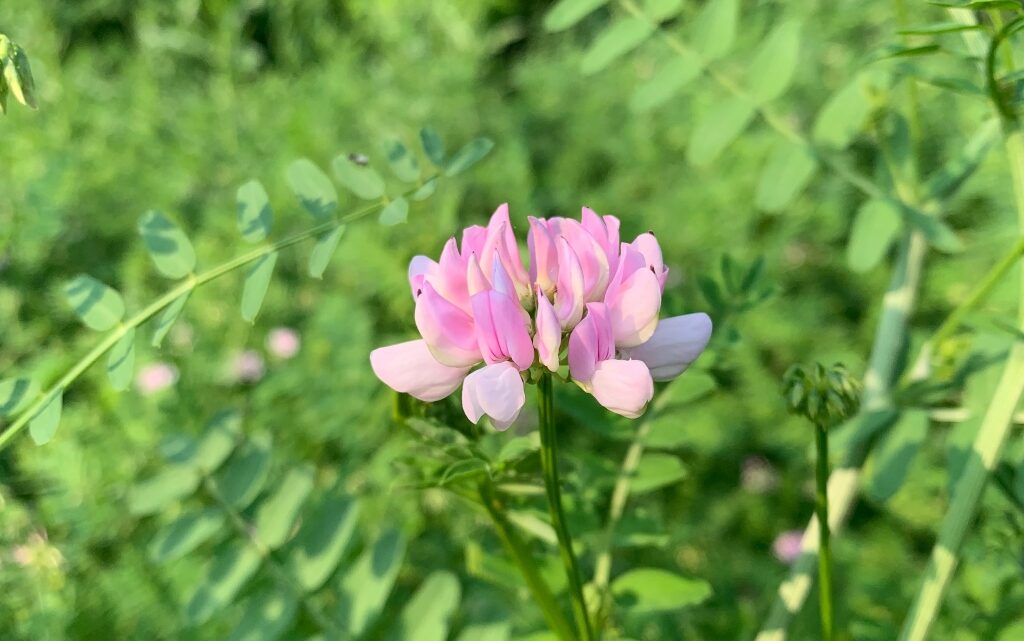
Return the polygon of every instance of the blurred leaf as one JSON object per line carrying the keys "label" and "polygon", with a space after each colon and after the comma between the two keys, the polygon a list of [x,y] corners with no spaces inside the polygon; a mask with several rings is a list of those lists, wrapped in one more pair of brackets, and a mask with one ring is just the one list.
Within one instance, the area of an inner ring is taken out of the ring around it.
{"label": "blurred leaf", "polygon": [[495,462],[500,463],[513,463],[518,461],[535,452],[539,451],[540,447],[540,440],[538,432],[532,432],[530,435],[515,437],[511,439],[503,439],[503,444],[500,451],[495,458]]}
{"label": "blurred leaf", "polygon": [[380,198],[384,195],[385,185],[383,179],[372,167],[359,165],[353,161],[347,155],[343,154],[335,157],[332,164],[335,174],[344,187],[358,197],[365,200],[375,200]]}
{"label": "blurred leaf", "polygon": [[772,100],[782,95],[791,83],[799,60],[801,27],[802,23],[797,20],[789,20],[779,24],[768,36],[751,62],[747,75],[749,91],[757,101],[764,103]]}
{"label": "blurred leaf", "polygon": [[729,97],[709,109],[700,117],[687,147],[687,158],[690,163],[699,167],[708,165],[746,129],[756,113],[755,108],[749,103],[737,97]]}
{"label": "blurred leaf", "polygon": [[187,445],[171,453],[164,454],[168,462],[182,466],[193,467],[206,475],[218,469],[233,451],[238,443],[241,433],[241,415],[236,410],[221,410],[208,423],[199,439],[187,441]]}
{"label": "blurred leaf", "polygon": [[633,50],[649,38],[655,32],[655,27],[646,19],[635,16],[628,16],[615,21],[598,34],[585,53],[581,62],[581,70],[584,75],[590,75],[602,70],[619,58]]}
{"label": "blurred leaf", "polygon": [[148,548],[149,555],[152,560],[159,563],[171,561],[182,557],[201,545],[219,532],[223,531],[226,521],[224,513],[218,508],[211,507],[195,511],[184,512],[172,522],[162,527],[151,541]]}
{"label": "blurred leaf", "polygon": [[11,378],[0,381],[0,417],[14,416],[28,406],[40,394],[40,387],[34,380],[26,378]]}
{"label": "blurred leaf", "polygon": [[848,241],[846,253],[847,265],[853,271],[859,273],[867,272],[881,262],[903,227],[903,220],[895,206],[888,201],[873,199],[862,204],[855,216]]}
{"label": "blurred leaf", "polygon": [[679,482],[688,476],[687,469],[679,458],[671,454],[651,453],[645,453],[641,459],[631,483],[631,494],[638,495],[653,491]]}
{"label": "blurred leaf", "polygon": [[426,199],[433,195],[436,190],[437,182],[437,177],[430,179],[423,183],[421,187],[415,191],[411,197],[415,201],[421,201]]}
{"label": "blurred leaf", "polygon": [[617,604],[633,614],[648,614],[671,611],[701,603],[711,596],[712,592],[711,586],[703,580],[687,578],[671,572],[654,568],[642,568],[632,570],[616,578],[612,583],[611,588]]}
{"label": "blurred leaf", "polygon": [[457,637],[457,641],[508,641],[511,633],[511,624],[507,621],[494,621],[485,623],[475,623],[467,625]]}
{"label": "blurred leaf", "polygon": [[241,304],[241,314],[243,319],[251,323],[255,321],[267,292],[278,255],[277,250],[260,257],[248,268],[245,276]]}
{"label": "blurred leaf", "polygon": [[457,578],[449,572],[438,571],[429,575],[405,605],[398,618],[397,625],[391,638],[392,641],[443,641],[447,638],[451,619],[459,603],[461,591]]}
{"label": "blurred leaf", "polygon": [[558,0],[550,9],[544,17],[543,25],[545,29],[551,32],[561,31],[570,28],[592,12],[608,3],[609,0]]}
{"label": "blurred leaf", "polygon": [[131,384],[134,372],[135,352],[135,328],[128,328],[123,336],[117,341],[108,354],[107,365],[107,375],[113,389],[120,391],[126,390]]}
{"label": "blurred leaf", "polygon": [[168,305],[160,314],[157,321],[151,341],[151,345],[156,348],[161,347],[163,341],[166,336],[182,311],[189,298],[191,291],[181,295]]}
{"label": "blurred leaf", "polygon": [[111,329],[121,321],[125,314],[125,307],[123,299],[119,293],[103,283],[88,275],[79,275],[64,287],[65,296],[68,303],[82,322],[91,329],[98,331],[106,331]]}
{"label": "blurred leaf", "polygon": [[226,502],[239,510],[245,509],[256,497],[263,487],[270,469],[271,457],[271,440],[269,436],[260,434],[245,442],[233,454],[224,468],[219,471],[213,480],[217,491]]}
{"label": "blurred leaf", "polygon": [[436,166],[440,168],[444,168],[446,163],[445,161],[446,157],[445,146],[440,134],[434,129],[430,127],[426,127],[420,130],[420,138],[422,147],[429,160]]}
{"label": "blurred leaf", "polygon": [[692,39],[696,49],[709,61],[722,57],[731,50],[736,37],[739,11],[739,0],[710,0],[704,4],[693,25]]}
{"label": "blurred leaf", "polygon": [[54,391],[42,407],[29,422],[29,432],[36,445],[42,445],[50,441],[58,428],[60,422],[63,399],[63,388]]}
{"label": "blurred leaf", "polygon": [[464,172],[488,155],[495,144],[490,139],[481,137],[472,140],[460,149],[450,158],[445,167],[444,176],[454,176]]}
{"label": "blurred leaf", "polygon": [[387,146],[386,153],[388,162],[392,172],[399,180],[409,183],[415,183],[420,177],[420,170],[416,158],[403,143],[397,140],[392,140]]}
{"label": "blurred leaf", "polygon": [[929,0],[928,4],[941,7],[961,9],[982,10],[998,10],[1002,9],[1019,10],[1020,6],[1019,0],[973,0],[963,1],[953,0],[949,1],[935,0]]}
{"label": "blurred leaf", "polygon": [[239,230],[245,240],[252,243],[263,241],[270,234],[272,223],[272,211],[267,193],[261,183],[256,180],[251,180],[237,189],[236,196],[237,221]]}
{"label": "blurred leaf", "polygon": [[779,212],[801,193],[812,178],[817,167],[817,161],[808,147],[781,138],[774,147],[762,172],[755,197],[757,206],[764,211]]}
{"label": "blurred leaf", "polygon": [[263,500],[256,511],[254,523],[257,538],[270,549],[275,549],[284,543],[291,532],[303,503],[313,487],[314,469],[311,465],[303,465],[289,471],[270,497]]}
{"label": "blurred leaf", "polygon": [[963,243],[950,227],[936,216],[924,214],[917,210],[905,209],[903,213],[905,218],[910,225],[920,230],[931,246],[945,253],[956,253],[963,250]]}
{"label": "blurred leaf", "polygon": [[336,250],[338,244],[346,229],[346,225],[340,225],[319,238],[313,248],[310,255],[308,265],[308,274],[314,278],[321,279],[328,265]]}
{"label": "blurred leaf", "polygon": [[290,187],[302,205],[310,214],[319,219],[327,217],[333,214],[337,208],[338,202],[338,196],[333,184],[325,174],[309,159],[301,158],[291,163],[288,168],[286,177]]}
{"label": "blurred leaf", "polygon": [[557,545],[557,535],[552,525],[541,513],[533,511],[517,510],[512,510],[507,513],[508,520],[525,533],[549,545],[553,546]]}
{"label": "blurred leaf", "polygon": [[630,101],[630,108],[633,113],[645,113],[665,103],[700,75],[702,71],[699,61],[690,57],[677,56],[664,62],[652,76],[635,90]]}
{"label": "blurred leaf", "polygon": [[644,0],[643,5],[643,12],[654,21],[660,22],[671,18],[678,14],[683,8],[683,0]]}
{"label": "blurred leaf", "polygon": [[240,622],[228,637],[228,641],[275,641],[291,626],[297,611],[298,603],[292,595],[282,593],[272,588],[246,599]]}
{"label": "blurred leaf", "polygon": [[4,62],[3,74],[8,89],[15,99],[23,105],[33,109],[37,109],[34,80],[31,71],[29,60],[23,49],[18,45],[11,43],[7,58]]}
{"label": "blurred leaf", "polygon": [[243,541],[232,541],[220,550],[208,564],[201,576],[201,581],[196,587],[185,608],[185,620],[188,625],[196,626],[205,622],[214,614],[223,610],[232,603],[240,590],[258,569],[262,561],[260,556],[256,550]]}
{"label": "blurred leaf", "polygon": [[137,483],[129,489],[127,496],[128,510],[131,515],[144,516],[158,512],[175,502],[189,496],[195,492],[201,479],[199,473],[194,469],[186,467],[170,465],[163,468],[155,475],[143,481]]}
{"label": "blurred leaf", "polygon": [[176,279],[185,277],[196,268],[196,255],[191,243],[183,231],[160,211],[150,210],[141,216],[138,223],[138,230],[151,257],[158,271],[166,277]]}
{"label": "blurred leaf", "polygon": [[305,519],[301,529],[289,547],[288,564],[292,575],[304,590],[311,592],[319,588],[334,571],[354,534],[360,507],[358,501],[336,489],[323,497]]}
{"label": "blurred leaf", "polygon": [[886,59],[925,56],[941,51],[941,46],[936,43],[930,43],[928,44],[913,46],[898,44],[891,44],[878,48],[871,56],[871,60],[882,60]]}
{"label": "blurred leaf", "polygon": [[958,22],[940,22],[911,27],[897,30],[897,33],[901,35],[934,35],[984,29],[983,24],[966,24]]}
{"label": "blurred leaf", "polygon": [[830,97],[819,113],[814,126],[813,137],[819,143],[837,149],[845,149],[862,129],[869,112],[869,104],[858,79],[855,79]]}
{"label": "blurred leaf", "polygon": [[379,223],[387,226],[391,226],[404,223],[408,218],[409,203],[404,197],[398,197],[393,200],[386,206],[382,210],[379,215]]}
{"label": "blurred leaf", "polygon": [[982,125],[972,136],[958,154],[951,158],[937,170],[930,175],[925,184],[924,189],[928,199],[943,201],[957,192],[964,182],[972,176],[987,156],[989,151],[999,136],[999,129],[998,120],[993,118]]}
{"label": "blurred leaf", "polygon": [[710,375],[703,372],[690,370],[669,383],[662,393],[664,399],[668,401],[668,407],[677,407],[701,399],[716,389],[717,385],[715,379]]}
{"label": "blurred leaf", "polygon": [[880,446],[874,456],[867,488],[868,495],[875,501],[884,502],[897,492],[906,479],[915,456],[926,438],[929,424],[928,412],[924,410],[907,410],[882,438]]}
{"label": "blurred leaf", "polygon": [[350,638],[360,638],[381,613],[396,580],[405,555],[406,541],[400,530],[390,528],[364,550],[341,580],[339,588],[339,607],[337,619],[344,622],[346,632]]}

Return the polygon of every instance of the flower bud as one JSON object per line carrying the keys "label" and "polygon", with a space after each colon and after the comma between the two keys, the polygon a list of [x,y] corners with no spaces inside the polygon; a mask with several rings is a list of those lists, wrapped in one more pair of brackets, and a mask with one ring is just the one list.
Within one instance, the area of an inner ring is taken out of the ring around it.
{"label": "flower bud", "polygon": [[843,365],[837,364],[827,368],[817,362],[813,367],[807,368],[801,365],[792,365],[783,377],[782,392],[791,412],[802,415],[815,424],[827,429],[841,423],[854,415],[859,410],[861,386],[860,382],[849,374]]}

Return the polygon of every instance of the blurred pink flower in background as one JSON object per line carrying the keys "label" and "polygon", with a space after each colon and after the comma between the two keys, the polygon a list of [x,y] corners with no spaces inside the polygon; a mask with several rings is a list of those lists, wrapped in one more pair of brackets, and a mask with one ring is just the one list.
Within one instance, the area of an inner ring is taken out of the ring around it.
{"label": "blurred pink flower in background", "polygon": [[775,539],[772,546],[774,556],[779,560],[787,564],[792,564],[802,554],[802,546],[803,530],[789,530],[779,534]]}
{"label": "blurred pink flower in background", "polygon": [[284,327],[278,327],[271,330],[267,336],[266,347],[270,354],[279,359],[286,360],[295,356],[298,352],[301,346],[301,340],[298,332],[292,328]]}
{"label": "blurred pink flower in background", "polygon": [[756,494],[764,494],[776,489],[779,480],[778,474],[770,462],[761,456],[753,455],[748,457],[743,461],[741,473],[741,484],[746,491]]}
{"label": "blurred pink flower in background", "polygon": [[233,382],[250,383],[258,381],[264,376],[265,370],[265,364],[262,356],[254,350],[246,350],[235,355],[230,364],[229,375]]}
{"label": "blurred pink flower in background", "polygon": [[57,569],[63,564],[64,558],[60,551],[54,546],[49,543],[47,534],[45,530],[40,532],[32,532],[25,543],[14,547],[11,552],[11,559],[18,565],[23,567],[34,566],[47,569]]}
{"label": "blurred pink flower in background", "polygon": [[155,394],[173,385],[178,380],[178,372],[177,368],[170,364],[165,362],[155,362],[144,366],[140,369],[136,377],[136,386],[140,393],[147,395]]}

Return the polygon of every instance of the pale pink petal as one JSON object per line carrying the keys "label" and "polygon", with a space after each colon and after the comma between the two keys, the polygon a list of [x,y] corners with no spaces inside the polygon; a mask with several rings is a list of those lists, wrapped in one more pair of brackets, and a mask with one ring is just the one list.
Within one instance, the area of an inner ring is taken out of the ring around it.
{"label": "pale pink petal", "polygon": [[510,217],[508,204],[506,203],[498,207],[492,216],[487,227],[487,240],[481,255],[481,263],[485,265],[489,264],[492,257],[491,252],[498,253],[510,275],[519,288],[522,295],[524,287],[527,294],[530,290],[530,279],[528,273],[523,265]]}
{"label": "pale pink petal", "polygon": [[408,277],[412,294],[415,299],[419,294],[422,288],[424,282],[430,275],[436,275],[439,269],[438,263],[426,256],[418,255],[412,258],[409,265],[408,273]]}
{"label": "pale pink petal", "polygon": [[584,294],[584,283],[582,269],[576,256],[567,240],[563,237],[559,237],[557,241],[558,263],[558,273],[557,286],[554,298],[554,306],[561,325],[564,330],[569,330],[576,326],[582,317],[585,305]]}
{"label": "pale pink petal", "polygon": [[549,230],[545,220],[532,217],[528,217],[530,228],[527,239],[530,257],[530,277],[532,281],[540,286],[544,293],[549,294],[553,292],[558,278],[558,248],[554,238]]}
{"label": "pale pink petal", "polygon": [[683,372],[704,350],[712,334],[712,321],[706,313],[694,313],[660,320],[651,338],[645,343],[624,351],[627,357],[644,361],[650,369],[654,379],[658,381],[671,380]]}
{"label": "pale pink petal", "polygon": [[414,340],[376,349],[371,352],[370,360],[373,371],[381,381],[396,391],[409,394],[423,401],[431,402],[439,400],[449,395],[457,389],[468,372],[468,367],[455,368],[446,366],[436,361],[423,340]]}
{"label": "pale pink petal", "polygon": [[537,350],[540,363],[551,371],[557,371],[559,367],[559,355],[562,333],[561,327],[553,306],[544,294],[538,289],[535,331],[533,342]]}
{"label": "pale pink petal", "polygon": [[464,381],[462,394],[463,408],[469,420],[475,424],[485,415],[489,417],[497,430],[505,430],[516,420],[525,402],[525,392],[522,378],[516,368],[510,363],[506,361],[486,366],[469,374]]}
{"label": "pale pink petal", "polygon": [[491,288],[490,282],[484,273],[475,254],[471,254],[468,261],[467,272],[467,286],[468,292],[471,297],[480,292]]}
{"label": "pale pink petal", "polygon": [[417,327],[434,357],[438,362],[451,367],[467,367],[479,362],[481,358],[475,335],[473,318],[457,306],[440,295],[429,282],[425,282],[421,293],[416,301],[415,320]]}
{"label": "pale pink petal", "polygon": [[459,253],[456,240],[452,237],[445,245],[440,258],[436,275],[428,275],[426,280],[432,284],[440,295],[455,304],[465,312],[470,313],[469,296],[467,285],[467,261]]}
{"label": "pale pink petal", "polygon": [[663,290],[669,269],[664,264],[662,251],[659,243],[652,232],[641,234],[631,243],[631,247],[640,252],[644,256],[647,267],[652,268],[659,281],[660,286]]}
{"label": "pale pink petal", "polygon": [[629,418],[636,418],[643,414],[646,406],[653,396],[653,382],[650,371],[641,360],[618,360],[612,359],[602,361],[597,364],[590,383],[592,394],[601,405],[613,412]]}
{"label": "pale pink petal", "polygon": [[532,365],[534,351],[529,332],[529,320],[518,300],[491,288],[476,294],[471,299],[474,314],[476,338],[479,351],[485,362],[491,364],[511,359],[521,371],[527,369]]}
{"label": "pale pink petal", "polygon": [[466,257],[472,254],[481,255],[487,238],[487,229],[479,225],[474,225],[464,229],[461,244],[461,256]]}
{"label": "pale pink petal", "polygon": [[587,307],[587,314],[570,335],[568,349],[568,357],[570,372],[573,379],[585,384],[590,382],[597,364],[601,361],[612,358],[615,351],[612,331],[605,305],[601,303],[589,303]]}
{"label": "pale pink petal", "polygon": [[[609,319],[613,330],[615,344],[620,347],[633,347],[649,340],[656,330],[661,302],[661,287],[655,274],[650,269],[642,268],[628,276],[606,301]],[[620,261],[620,270],[623,266],[624,261]]]}
{"label": "pale pink petal", "polygon": [[566,238],[576,254],[583,272],[585,297],[586,301],[591,302],[602,300],[609,281],[610,271],[607,255],[602,247],[594,237],[582,227],[581,223],[572,219],[563,219],[560,224],[561,234]]}
{"label": "pale pink petal", "polygon": [[582,207],[582,227],[594,237],[605,253],[610,269],[617,265],[618,261],[619,237],[619,220],[612,216],[600,216],[588,207]]}

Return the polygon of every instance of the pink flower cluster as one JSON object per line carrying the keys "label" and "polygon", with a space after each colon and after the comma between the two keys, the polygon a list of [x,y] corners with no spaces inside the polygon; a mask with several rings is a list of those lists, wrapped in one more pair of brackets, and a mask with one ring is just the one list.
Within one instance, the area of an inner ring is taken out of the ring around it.
{"label": "pink flower cluster", "polygon": [[619,219],[583,208],[581,221],[565,218],[529,218],[529,271],[523,264],[506,205],[498,207],[487,227],[471,226],[463,231],[461,245],[452,237],[446,244],[438,261],[419,255],[410,262],[409,279],[416,305],[415,321],[422,338],[373,350],[370,357],[374,372],[387,386],[425,401],[438,401],[462,386],[462,401],[467,417],[476,424],[486,414],[498,429],[506,429],[517,417],[525,401],[524,376],[533,367],[559,371],[565,351],[570,378],[612,412],[632,418],[640,416],[653,395],[653,382],[673,379],[701,354],[711,335],[712,321],[703,312],[659,320],[662,293],[668,273],[658,241],[652,233],[641,234],[631,243],[619,243]]}

